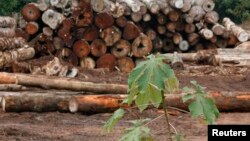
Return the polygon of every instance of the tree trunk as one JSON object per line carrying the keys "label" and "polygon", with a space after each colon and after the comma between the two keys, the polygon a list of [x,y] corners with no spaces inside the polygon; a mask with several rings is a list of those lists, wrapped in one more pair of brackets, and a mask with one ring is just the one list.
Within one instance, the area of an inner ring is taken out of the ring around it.
{"label": "tree trunk", "polygon": [[213,33],[218,36],[219,36],[223,35],[225,31],[225,27],[219,24],[215,24],[212,28]]}
{"label": "tree trunk", "polygon": [[114,93],[112,94],[119,93],[127,93],[128,88],[126,85],[118,84],[105,84],[99,83],[85,82],[77,80],[70,79],[64,78],[47,76],[33,75],[18,74],[6,73],[0,73],[1,81],[0,79],[0,84],[14,84],[26,86],[47,87],[45,88],[58,89],[68,90],[79,91],[97,93]]}
{"label": "tree trunk", "polygon": [[122,40],[119,40],[114,46],[113,48],[112,46],[111,53],[117,58],[122,58],[130,54],[131,50],[131,45],[128,41],[124,40],[120,39]]}
{"label": "tree trunk", "polygon": [[98,39],[94,40],[91,44],[91,54],[95,57],[99,57],[105,54],[106,54],[107,50],[107,47],[104,41],[100,39]]}
{"label": "tree trunk", "polygon": [[28,24],[27,22],[25,29],[26,33],[30,34],[28,35],[33,35],[37,33],[39,29],[39,27],[38,23],[34,22],[29,22]]}
{"label": "tree trunk", "polygon": [[125,73],[129,73],[135,68],[135,64],[133,60],[131,58],[127,57],[123,57],[122,59],[121,57],[118,61],[117,65],[120,71]]}
{"label": "tree trunk", "polygon": [[99,58],[98,59],[96,63],[97,64],[97,68],[106,68],[110,70],[111,71],[113,71],[114,70],[116,65],[117,65],[117,61],[114,55],[110,54],[106,54],[104,55]]}
{"label": "tree trunk", "polygon": [[90,52],[90,46],[86,40],[79,40],[75,42],[73,46],[73,51],[79,58],[83,58],[88,56]]}
{"label": "tree trunk", "polygon": [[1,38],[0,36],[0,51],[9,50],[20,48],[25,47],[27,47],[27,43],[24,39],[19,37],[17,38],[7,38],[5,37]]}
{"label": "tree trunk", "polygon": [[90,69],[94,69],[96,66],[96,64],[93,58],[89,57],[85,57],[87,58],[83,58],[80,60],[80,64],[81,68]]}
{"label": "tree trunk", "polygon": [[126,40],[132,40],[138,37],[139,36],[140,36],[141,31],[139,29],[133,22],[127,22],[126,26],[124,27],[123,34],[123,38]]}
{"label": "tree trunk", "polygon": [[8,65],[11,65],[9,64],[16,60],[19,61],[27,60],[33,58],[35,54],[35,52],[34,48],[28,47],[30,48],[22,48],[20,49],[7,52],[0,52],[0,68],[2,68]]}
{"label": "tree trunk", "polygon": [[28,4],[23,7],[21,12],[23,17],[24,17],[25,20],[29,22],[30,21],[35,21],[39,19],[41,15],[41,13],[38,7],[37,7],[33,4]]}
{"label": "tree trunk", "polygon": [[124,16],[120,16],[122,17],[117,18],[115,22],[116,22],[116,23],[120,28],[124,28],[126,26],[127,22],[127,18]]}
{"label": "tree trunk", "polygon": [[150,38],[143,34],[140,35],[140,36],[135,39],[132,45],[132,52],[135,57],[140,57],[138,58],[146,56],[151,52],[153,48],[152,41],[151,42]]}
{"label": "tree trunk", "polygon": [[109,14],[105,12],[101,13],[100,13],[95,16],[95,22],[96,26],[100,28],[100,29],[104,29],[110,27],[114,25],[114,18]]}

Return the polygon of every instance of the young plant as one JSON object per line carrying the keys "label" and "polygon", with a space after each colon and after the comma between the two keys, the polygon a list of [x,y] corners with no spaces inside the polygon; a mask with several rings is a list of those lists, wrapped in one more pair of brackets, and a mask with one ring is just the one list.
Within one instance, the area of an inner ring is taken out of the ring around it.
{"label": "young plant", "polygon": [[[128,97],[123,101],[130,106],[134,102],[142,113],[149,105],[153,105],[155,108],[159,108],[162,104],[164,110],[164,114],[166,119],[167,133],[167,141],[172,141],[167,111],[167,104],[165,100],[165,94],[169,94],[172,93],[179,88],[179,82],[170,66],[164,63],[165,57],[159,56],[150,55],[146,61],[142,62],[133,70],[129,76],[128,82],[129,88],[129,93]],[[189,93],[183,97],[183,101],[186,102],[190,100],[194,100],[189,107],[192,117],[198,117],[203,116],[207,123],[212,124],[218,116],[219,113],[217,108],[213,101],[213,100],[207,98],[203,87],[194,82],[191,83],[195,86],[195,93]],[[125,134],[120,141],[153,141],[148,128],[144,126],[145,119],[142,121],[133,121],[133,127],[126,130]],[[104,126],[104,129],[109,132],[111,132],[120,119],[124,116],[126,110],[118,109],[114,114],[107,122]]]}

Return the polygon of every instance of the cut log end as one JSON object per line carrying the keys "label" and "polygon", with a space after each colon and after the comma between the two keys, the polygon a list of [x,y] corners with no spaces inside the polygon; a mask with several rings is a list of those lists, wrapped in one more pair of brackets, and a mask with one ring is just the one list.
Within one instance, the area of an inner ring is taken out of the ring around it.
{"label": "cut log end", "polygon": [[71,113],[75,113],[78,112],[78,104],[76,100],[75,99],[71,99],[69,102],[69,110]]}

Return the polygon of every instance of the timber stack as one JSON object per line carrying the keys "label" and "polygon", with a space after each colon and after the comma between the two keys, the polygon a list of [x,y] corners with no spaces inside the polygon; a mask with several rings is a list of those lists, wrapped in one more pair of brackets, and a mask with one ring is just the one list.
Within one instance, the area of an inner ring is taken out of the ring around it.
{"label": "timber stack", "polygon": [[[123,72],[130,72],[135,66],[135,62],[151,53],[194,52],[204,49],[231,48],[249,40],[249,33],[234,23],[228,18],[224,18],[220,25],[218,12],[214,11],[215,4],[213,0],[49,0],[40,0],[36,3],[30,3],[23,7],[21,14],[17,20],[18,25],[15,31],[17,37],[23,37],[30,45],[34,47],[37,58],[46,55],[53,55],[66,62],[86,68],[107,68],[110,70],[118,69]],[[0,19],[0,26],[2,25]]]}

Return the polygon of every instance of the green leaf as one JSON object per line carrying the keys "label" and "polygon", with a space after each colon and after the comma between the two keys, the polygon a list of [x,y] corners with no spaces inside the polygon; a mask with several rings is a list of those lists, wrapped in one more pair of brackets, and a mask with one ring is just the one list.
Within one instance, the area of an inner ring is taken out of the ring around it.
{"label": "green leaf", "polygon": [[151,84],[150,84],[148,88],[149,96],[150,94],[150,99],[153,105],[157,108],[159,108],[160,104],[161,106],[162,98],[162,93],[161,92],[155,85]]}
{"label": "green leaf", "polygon": [[177,90],[179,89],[179,81],[175,76],[171,76],[173,77],[168,78],[166,82],[166,89],[167,93],[173,93]]}
{"label": "green leaf", "polygon": [[145,93],[143,94],[139,94],[136,99],[135,102],[138,107],[140,110],[141,111],[145,110],[148,106],[150,100],[149,93]]}
{"label": "green leaf", "polygon": [[138,86],[135,82],[132,86],[132,88],[131,88],[129,93],[130,93],[127,98],[122,102],[124,103],[128,103],[126,104],[131,105],[133,101],[135,96],[139,93],[138,88]]}
{"label": "green leaf", "polygon": [[205,92],[205,88],[198,84],[194,81],[192,81],[193,87],[195,88],[195,92],[192,94],[188,94],[183,96],[182,98],[183,102],[187,102],[189,100],[194,100],[189,106],[189,110],[193,118],[201,117],[209,124],[213,124],[215,120],[219,117],[219,111],[216,106],[214,101],[210,98],[207,97],[207,93]]}
{"label": "green leaf", "polygon": [[113,131],[114,128],[121,118],[124,116],[125,112],[123,109],[119,109],[117,110],[116,110],[109,120],[106,122],[103,128],[103,130],[109,133]]}
{"label": "green leaf", "polygon": [[190,100],[194,99],[195,95],[191,94],[187,94],[183,96],[182,99],[182,100],[184,103]]}
{"label": "green leaf", "polygon": [[148,121],[146,120],[135,120],[137,121],[132,121],[133,125],[133,127],[126,129],[125,134],[123,135],[119,141],[153,141],[153,139],[150,134],[150,129],[148,128],[143,126],[144,122]]}
{"label": "green leaf", "polygon": [[175,75],[173,70],[168,65],[163,62],[163,60],[167,58],[160,56],[158,56],[150,55],[146,61],[142,62],[130,73],[128,81],[129,88],[130,92],[129,97],[125,102],[132,103],[132,97],[134,98],[135,97],[136,104],[140,109],[142,111],[147,108],[151,101],[155,107],[159,107],[160,103],[162,102],[162,98],[161,96],[162,92],[166,90],[167,84],[166,86],[166,81],[170,78],[171,84],[170,82],[171,87],[175,87]]}

